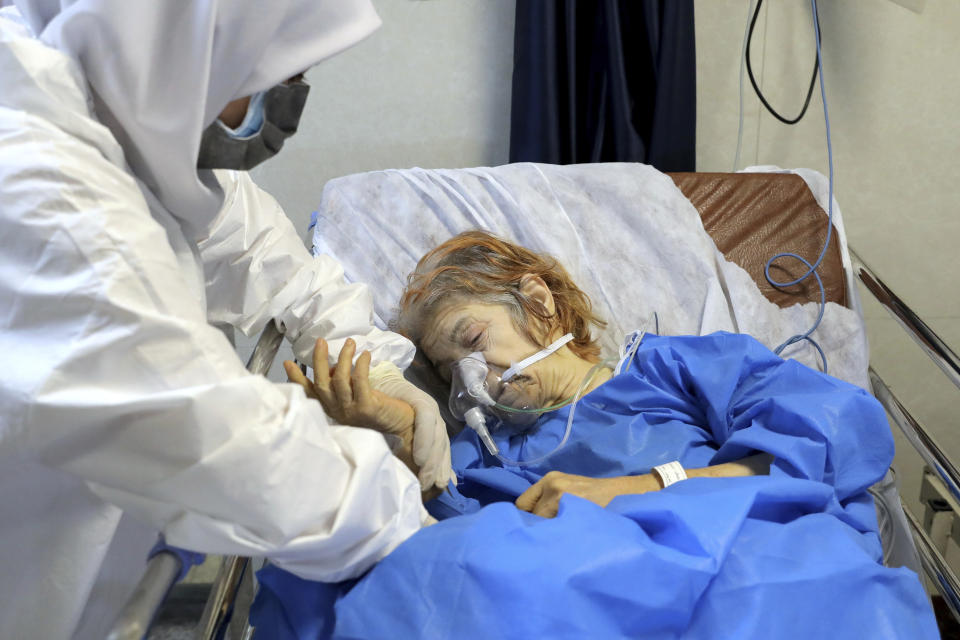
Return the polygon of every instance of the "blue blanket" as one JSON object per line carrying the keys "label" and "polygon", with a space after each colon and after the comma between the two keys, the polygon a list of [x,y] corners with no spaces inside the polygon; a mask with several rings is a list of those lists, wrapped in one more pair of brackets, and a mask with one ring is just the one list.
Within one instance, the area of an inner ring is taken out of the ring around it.
{"label": "blue blanket", "polygon": [[[487,454],[473,432],[464,431],[451,447],[459,486],[427,506],[442,522],[415,534],[358,581],[333,585],[308,582],[271,567],[260,572],[262,587],[251,616],[261,638],[416,638],[566,637],[577,638],[809,638],[814,637],[937,638],[930,606],[916,576],[906,569],[883,568],[873,503],[866,489],[883,475],[893,456],[893,443],[882,408],[865,391],[780,358],[746,335],[716,334],[703,337],[647,337],[624,372],[580,400],[569,444],[540,466],[529,469],[505,468]],[[774,457],[769,477],[689,479],[655,493],[618,497],[605,509],[573,496],[563,497],[557,517],[547,520],[516,510],[511,501],[551,469],[597,477],[647,473],[655,465],[674,459],[692,469],[737,460],[762,450]],[[541,417],[536,429],[523,435],[494,434],[508,458],[532,458],[550,451],[563,435],[568,408]]]}

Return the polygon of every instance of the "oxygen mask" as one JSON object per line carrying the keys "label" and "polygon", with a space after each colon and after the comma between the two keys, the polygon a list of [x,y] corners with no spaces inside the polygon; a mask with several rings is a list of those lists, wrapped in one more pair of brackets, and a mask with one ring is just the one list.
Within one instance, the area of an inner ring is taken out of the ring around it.
{"label": "oxygen mask", "polygon": [[529,376],[518,375],[504,381],[503,370],[486,362],[482,353],[475,352],[452,364],[451,389],[449,404],[450,410],[457,419],[466,421],[468,412],[472,409],[479,408],[510,425],[523,426],[533,424],[541,413],[549,409],[538,409],[533,395]]}
{"label": "oxygen mask", "polygon": [[[487,363],[482,353],[475,352],[451,364],[451,389],[449,408],[456,418],[462,420],[476,432],[488,451],[506,465],[523,467],[539,464],[564,447],[570,436],[578,401],[585,393],[596,375],[603,369],[617,363],[617,358],[599,362],[587,372],[573,397],[549,407],[540,407],[529,377],[521,373],[524,369],[550,355],[573,339],[572,334],[568,334],[546,348],[501,372],[494,366]],[[526,430],[515,428],[532,425],[541,414],[570,405],[563,436],[557,446],[551,451],[535,458],[523,460],[511,460],[501,454],[487,427],[488,413],[498,419],[497,426],[507,423],[514,426],[514,432]],[[615,373],[619,375],[621,366],[626,364],[627,370],[645,335],[646,331],[642,328],[629,336]]]}
{"label": "oxygen mask", "polygon": [[541,414],[567,405],[573,398],[551,406],[540,406],[530,377],[521,373],[524,369],[552,354],[573,339],[573,334],[567,334],[544,349],[505,370],[487,363],[482,353],[475,352],[451,364],[451,388],[449,407],[454,416],[475,430],[490,453],[508,464],[518,465],[523,463],[507,460],[500,456],[498,447],[491,437],[487,424],[488,414],[497,420],[494,428],[508,424],[514,432],[522,431],[535,423]]}

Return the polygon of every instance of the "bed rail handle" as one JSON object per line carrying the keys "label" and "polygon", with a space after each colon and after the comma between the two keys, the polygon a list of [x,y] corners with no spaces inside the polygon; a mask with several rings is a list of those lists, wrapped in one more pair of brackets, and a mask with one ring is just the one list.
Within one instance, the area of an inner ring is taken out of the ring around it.
{"label": "bed rail handle", "polygon": [[[914,448],[943,482],[948,491],[960,501],[960,476],[956,467],[922,425],[909,412],[871,366],[868,371],[874,394]],[[904,505],[903,510],[907,518],[923,569],[935,583],[956,620],[960,620],[960,580],[949,566],[940,550],[936,546],[910,510]]]}
{"label": "bed rail handle", "polygon": [[248,371],[256,375],[261,375],[266,376],[276,358],[276,355],[283,340],[283,335],[277,326],[276,322],[271,321],[263,330],[246,365]]}
{"label": "bed rail handle", "polygon": [[182,567],[181,561],[174,553],[162,552],[153,556],[147,564],[147,568],[137,586],[118,616],[107,638],[109,640],[140,640],[145,637],[154,618],[172,586],[176,581]]}
{"label": "bed rail handle", "polygon": [[953,383],[960,390],[960,357],[905,303],[877,276],[853,250],[849,248],[854,274],[898,322],[901,326]]}
{"label": "bed rail handle", "polygon": [[930,468],[934,471],[954,497],[960,502],[960,472],[936,441],[918,421],[913,417],[874,369],[870,366],[868,373],[874,394],[884,407],[894,422]]}
{"label": "bed rail handle", "polygon": [[[148,561],[146,570],[115,621],[108,636],[108,640],[140,640],[145,637],[156,615],[170,590],[177,580],[181,567],[181,561],[174,554],[163,552],[154,556]],[[265,375],[269,372],[284,337],[274,322],[269,322],[262,332],[247,364],[247,368],[252,374]]]}
{"label": "bed rail handle", "polygon": [[[960,389],[960,358],[910,307],[885,284],[851,248],[849,252],[855,276],[957,388]],[[871,366],[868,372],[873,393],[885,408],[893,421],[929,467],[940,479],[953,497],[960,500],[960,471],[931,435],[909,412]],[[903,507],[924,570],[934,582],[955,619],[960,620],[960,581],[930,537],[910,510]]]}
{"label": "bed rail handle", "polygon": [[245,572],[249,566],[249,558],[235,556],[229,556],[224,558],[223,562],[214,581],[211,593],[207,600],[195,637],[199,640],[210,640],[219,637],[218,633],[229,621],[241,582]]}
{"label": "bed rail handle", "polygon": [[912,531],[922,566],[926,572],[936,584],[955,619],[960,620],[960,580],[949,566],[927,533],[909,509],[903,508],[905,515]]}

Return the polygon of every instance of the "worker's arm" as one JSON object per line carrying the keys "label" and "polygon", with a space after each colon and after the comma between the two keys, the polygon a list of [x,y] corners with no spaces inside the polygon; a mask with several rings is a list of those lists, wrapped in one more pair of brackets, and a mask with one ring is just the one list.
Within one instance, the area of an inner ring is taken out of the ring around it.
{"label": "worker's arm", "polygon": [[276,319],[301,362],[310,363],[316,338],[324,338],[330,345],[330,353],[337,355],[348,337],[357,342],[358,352],[370,351],[374,365],[382,361],[392,362],[402,369],[410,364],[415,348],[405,337],[373,327],[373,304],[369,287],[362,283],[347,283],[341,266],[330,256],[311,257],[290,221],[274,198],[257,186],[246,172],[216,171],[216,175],[224,192],[224,203],[217,218],[198,241],[204,268],[210,322],[231,324],[248,335],[255,335],[271,320]]}
{"label": "worker's arm", "polygon": [[204,552],[271,557],[277,564],[307,578],[334,581],[360,574],[418,529],[424,516],[417,479],[390,453],[380,433],[333,424],[298,385],[273,383],[247,372],[222,334],[207,323],[200,291],[185,278],[193,259],[189,251],[174,253],[173,246],[187,247],[176,224],[162,211],[149,212],[144,195],[131,176],[104,151],[24,114],[19,127],[6,129],[0,149],[0,226],[7,240],[0,255],[0,349],[5,359],[0,375],[0,449],[4,455],[33,460],[83,479],[95,493],[164,532],[170,544]]}
{"label": "worker's arm", "polygon": [[315,341],[321,337],[329,344],[331,357],[336,358],[348,337],[357,344],[356,354],[368,350],[377,375],[372,379],[375,387],[410,404],[416,413],[412,454],[419,469],[419,477],[423,490],[444,489],[453,477],[446,428],[434,399],[403,379],[401,370],[409,365],[414,353],[413,345],[403,336],[373,327],[373,304],[369,288],[364,284],[346,282],[342,268],[331,256],[310,256],[291,223],[275,200],[254,184],[246,172],[217,171],[225,199],[221,211],[199,242],[205,277],[209,320],[234,325],[249,335],[260,330],[270,319],[276,319],[301,362],[311,363]]}

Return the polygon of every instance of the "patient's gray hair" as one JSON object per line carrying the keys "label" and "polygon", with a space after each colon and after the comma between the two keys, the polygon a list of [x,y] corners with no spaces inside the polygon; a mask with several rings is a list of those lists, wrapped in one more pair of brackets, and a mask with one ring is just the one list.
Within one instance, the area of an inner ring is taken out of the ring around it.
{"label": "patient's gray hair", "polygon": [[[606,325],[593,311],[589,297],[576,286],[565,269],[553,257],[537,253],[482,231],[469,231],[458,235],[443,243],[425,255],[408,278],[392,328],[411,339],[419,347],[424,333],[437,315],[452,304],[481,303],[502,305],[508,309],[517,329],[532,342],[544,347],[552,329],[558,328],[564,333],[573,333],[574,339],[569,346],[577,355],[592,360],[599,357],[600,347],[591,335],[591,324],[601,328]],[[544,306],[522,294],[520,290],[521,279],[527,274],[541,277],[553,295],[556,311],[551,315]]]}

